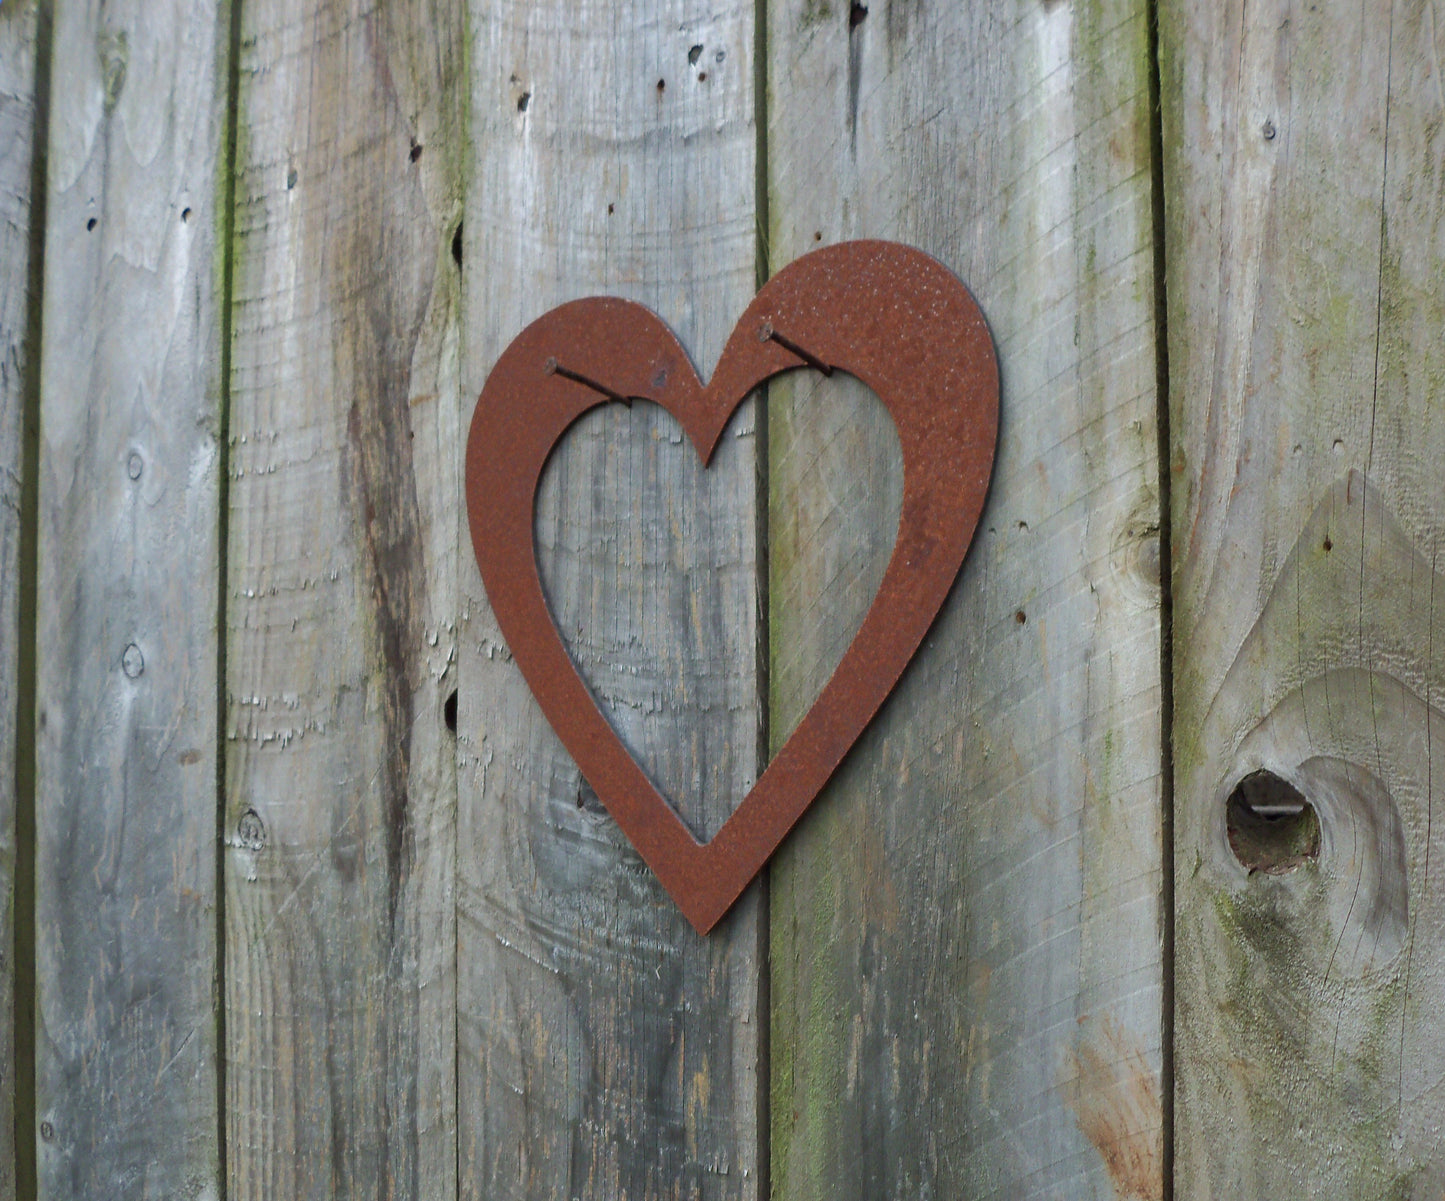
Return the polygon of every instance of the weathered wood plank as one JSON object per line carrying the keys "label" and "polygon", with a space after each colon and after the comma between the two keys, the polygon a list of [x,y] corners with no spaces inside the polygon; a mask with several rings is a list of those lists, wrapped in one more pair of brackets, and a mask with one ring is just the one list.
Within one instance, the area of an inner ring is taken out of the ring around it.
{"label": "weathered wood plank", "polygon": [[450,243],[461,213],[464,79],[461,7],[443,0],[384,5],[318,0],[303,6],[259,0],[243,8],[235,256],[227,654],[226,941],[229,1196],[276,1198],[371,1194],[415,1198],[455,1194],[454,949],[455,745],[446,720],[455,648],[457,555],[461,511],[457,382],[460,282]]}
{"label": "weathered wood plank", "polygon": [[[14,931],[12,895],[15,883],[16,827],[16,738],[18,711],[20,559],[24,409],[35,383],[30,360],[34,332],[30,327],[32,258],[32,182],[37,114],[37,0],[0,7],[0,999],[14,996]],[[15,1194],[14,1108],[16,1076],[14,1006],[0,1002],[0,1201],[11,1201]]]}
{"label": "weathered wood plank", "polygon": [[[492,1198],[761,1197],[758,1116],[760,901],[754,889],[707,939],[699,939],[607,816],[541,715],[497,631],[474,567],[463,575],[469,600],[460,648],[459,1062],[462,1195]],[[755,287],[753,6],[750,2],[595,5],[517,0],[471,6],[473,172],[466,219],[467,397],[476,395],[495,357],[528,321],[565,299],[603,292],[646,302],[673,326],[705,376]],[[747,403],[705,474],[674,423],[650,405],[608,406],[578,424],[555,455],[537,502],[538,554],[556,619],[613,725],[700,835],[713,832],[756,777],[759,734],[756,414]]]}
{"label": "weathered wood plank", "polygon": [[40,1197],[215,1196],[219,1190],[216,964],[217,601],[221,470],[220,261],[229,32],[227,5],[81,1],[55,12],[44,286],[38,543],[36,852],[38,1181]]}
{"label": "weathered wood plank", "polygon": [[[1295,5],[1274,0],[1246,7],[1184,2],[1163,5],[1161,32],[1166,159],[1174,516],[1177,835],[1177,1176],[1180,1196],[1432,1196],[1445,1189],[1445,1148],[1437,1129],[1445,1011],[1445,902],[1429,878],[1445,861],[1433,823],[1433,779],[1443,778],[1441,556],[1445,509],[1439,466],[1445,446],[1442,256],[1445,252],[1441,40],[1433,3]],[[1226,810],[1238,784],[1260,770],[1298,791],[1319,822],[1317,858],[1288,843],[1292,822],[1259,823],[1232,849]]]}
{"label": "weathered wood plank", "polygon": [[[974,288],[998,342],[1003,387],[1001,441],[988,509],[958,587],[898,692],[776,862],[772,876],[772,1140],[774,1189],[787,1197],[1160,1197],[1162,1192],[1161,1039],[1160,604],[1146,17],[1142,2],[970,5],[855,4],[786,0],[769,6],[769,241],[774,268],[820,243],[872,235],[908,241],[940,257]],[[776,387],[770,421],[772,740],[776,748],[805,711],[856,629],[896,532],[900,464],[885,412],[856,385]]]}

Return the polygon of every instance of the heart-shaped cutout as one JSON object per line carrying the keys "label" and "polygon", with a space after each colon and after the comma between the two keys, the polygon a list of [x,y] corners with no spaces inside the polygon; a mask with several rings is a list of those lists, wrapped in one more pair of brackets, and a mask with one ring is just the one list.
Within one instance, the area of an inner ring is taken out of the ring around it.
{"label": "heart-shaped cutout", "polygon": [[[710,382],[703,386],[677,339],[657,316],[638,304],[612,298],[585,299],[556,307],[523,330],[501,355],[480,395],[467,440],[466,483],[469,525],[479,568],[501,632],[544,713],[596,794],[699,933],[707,933],[736,900],[820,791],[900,678],[946,598],[972,540],[987,492],[997,435],[999,372],[984,317],[964,286],[942,265],[917,250],[889,242],[861,241],[820,249],[784,268],[762,288],[735,327]],[[700,843],[628,752],[578,673],[546,604],[537,563],[533,518],[536,492],[548,457],[571,424],[596,405],[642,398],[662,406],[680,425],[707,464],[732,413],[749,393],[774,375],[801,368],[843,371],[860,379],[883,401],[897,428],[904,472],[902,509],[895,544],[877,594],[857,634],[814,704],[735,811],[708,843]]]}

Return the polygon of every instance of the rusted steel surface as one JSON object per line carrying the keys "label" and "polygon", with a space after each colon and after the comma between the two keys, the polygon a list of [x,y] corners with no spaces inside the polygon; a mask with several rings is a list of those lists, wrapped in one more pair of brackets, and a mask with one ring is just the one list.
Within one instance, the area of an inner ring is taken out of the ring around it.
{"label": "rusted steel surface", "polygon": [[[941,264],[919,251],[889,242],[859,241],[818,250],[785,267],[758,293],[734,329],[710,383],[702,384],[679,342],[657,316],[637,303],[596,297],[559,306],[532,323],[508,346],[486,381],[474,414],[467,447],[466,492],[472,541],[487,593],[510,650],[546,716],[594,791],[699,933],[706,933],[723,916],[817,795],[895,685],[937,614],[968,551],[986,496],[997,436],[999,371],[984,317],[965,287]],[[577,671],[548,609],[539,574],[534,537],[534,497],[548,457],[572,423],[596,405],[646,399],[676,418],[706,464],[737,404],[767,379],[796,368],[853,374],[879,396],[897,427],[905,471],[898,537],[877,594],[851,646],[804,719],[712,841],[700,843],[622,744]]]}

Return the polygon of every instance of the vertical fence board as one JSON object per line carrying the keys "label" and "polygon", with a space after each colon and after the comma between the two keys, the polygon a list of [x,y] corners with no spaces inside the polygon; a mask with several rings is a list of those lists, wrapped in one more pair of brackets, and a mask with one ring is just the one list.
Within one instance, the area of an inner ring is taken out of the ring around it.
{"label": "vertical fence board", "polygon": [[36,1091],[40,1196],[215,1196],[218,1190],[216,939],[216,661],[221,400],[219,323],[221,154],[226,126],[227,6],[83,2],[61,5],[56,14],[49,150],[42,362],[37,679],[36,919],[37,963]]}
{"label": "vertical fence board", "polygon": [[317,0],[304,6],[259,0],[243,7],[236,208],[227,655],[226,952],[230,1196],[274,1199],[337,1195],[444,1197],[455,1193],[454,957],[455,749],[446,718],[453,668],[460,496],[457,380],[460,282],[450,243],[460,214],[464,152],[461,7],[440,0],[384,5]]}
{"label": "vertical fence board", "polygon": [[[772,879],[772,1135],[774,1188],[783,1197],[1160,1197],[1162,1192],[1161,1037],[1160,607],[1146,15],[1143,3],[969,5],[835,4],[788,0],[768,6],[770,260],[775,268],[820,243],[862,236],[896,237],[936,254],[973,287],[999,344],[1003,426],[990,502],[959,585],[899,690],[775,864]],[[801,717],[855,630],[895,537],[900,467],[887,416],[860,386],[778,387],[770,427],[772,731],[775,748]]]}
{"label": "vertical fence board", "polygon": [[[469,603],[461,641],[459,876],[461,1191],[465,1197],[758,1197],[759,894],[753,889],[706,940],[694,933],[598,803],[543,718],[501,639],[474,569],[466,572]],[[645,302],[673,326],[705,377],[755,288],[753,5],[515,3],[472,6],[472,134],[476,150],[466,222],[469,399],[506,343],[529,321],[563,300],[603,291]],[[675,423],[648,404],[596,410],[570,433],[549,468],[537,504],[540,566],[558,624],[614,727],[700,835],[713,832],[757,773],[758,727],[755,410],[747,402],[705,474]]]}
{"label": "vertical fence board", "polygon": [[13,1021],[14,959],[13,891],[15,882],[16,826],[16,732],[19,697],[16,688],[18,677],[19,568],[24,412],[25,400],[33,387],[27,355],[30,346],[31,188],[36,102],[37,1],[27,0],[0,10],[0,1201],[12,1201],[15,1189],[14,1137],[15,1053]]}
{"label": "vertical fence board", "polygon": [[[1438,690],[1445,683],[1440,464],[1445,445],[1442,255],[1445,251],[1440,30],[1431,3],[1224,6],[1185,2],[1164,5],[1160,29],[1166,153],[1176,616],[1178,1179],[1181,1196],[1431,1196],[1445,1188],[1437,1102],[1445,1028],[1445,895],[1428,880],[1445,862],[1433,824],[1433,783],[1445,740]],[[1227,804],[1238,783],[1259,770],[1271,773],[1313,806],[1320,832],[1317,860],[1273,826],[1227,835]]]}

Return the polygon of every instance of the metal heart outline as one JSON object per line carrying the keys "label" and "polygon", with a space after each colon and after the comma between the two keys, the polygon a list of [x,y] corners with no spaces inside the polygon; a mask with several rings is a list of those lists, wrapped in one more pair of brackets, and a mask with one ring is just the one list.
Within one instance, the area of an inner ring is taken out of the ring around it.
{"label": "metal heart outline", "polygon": [[[891,692],[940,610],[964,561],[983,509],[996,448],[999,404],[998,359],[982,313],[964,285],[944,266],[916,249],[885,241],[856,241],[819,249],[782,268],[757,294],[733,330],[712,377],[704,386],[676,337],[659,317],[639,304],[614,298],[589,298],[560,305],[527,326],[505,349],[483,386],[470,427],[466,455],[466,498],[472,543],[488,597],[511,653],[550,724],[603,804],[700,935],[713,929],[813,801]],[[732,413],[755,388],[785,371],[809,367],[854,375],[881,399],[896,425],[905,472],[897,538],[880,586],[856,636],[802,721],[716,835],[701,844],[631,755],[597,704],[566,649],[543,593],[535,546],[534,499],[547,460],[571,424],[596,405],[642,398],[657,404],[678,420],[706,467]]]}

